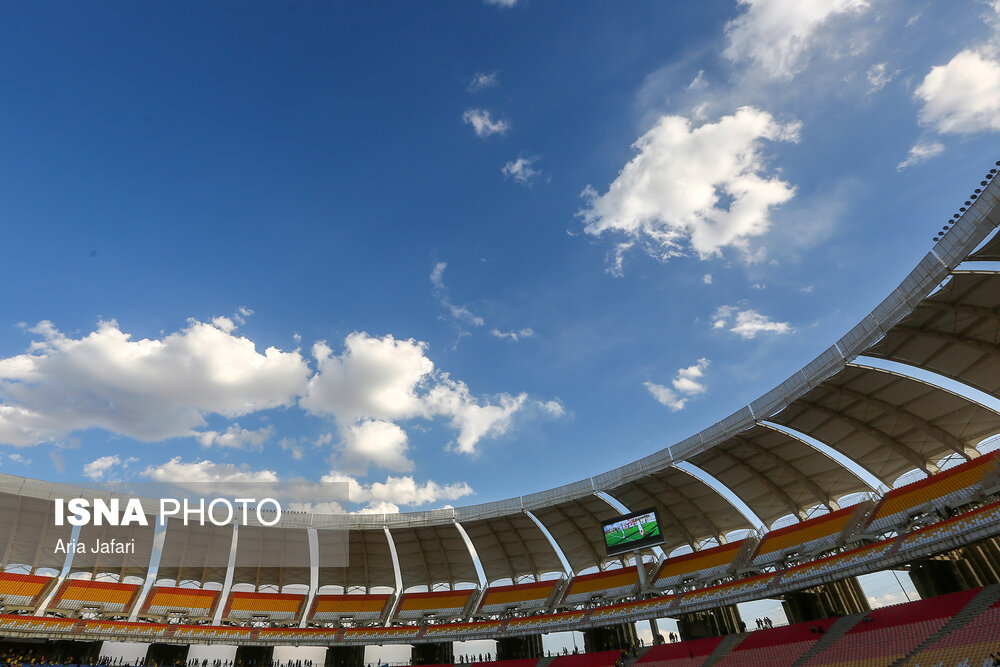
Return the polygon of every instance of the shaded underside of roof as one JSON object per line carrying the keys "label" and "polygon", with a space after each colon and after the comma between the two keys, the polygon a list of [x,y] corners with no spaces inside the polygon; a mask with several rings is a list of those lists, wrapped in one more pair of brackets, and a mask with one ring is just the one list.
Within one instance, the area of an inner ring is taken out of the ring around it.
{"label": "shaded underside of roof", "polygon": [[891,487],[899,476],[915,468],[931,473],[935,463],[946,455],[955,454],[968,458],[982,439],[1000,431],[1000,415],[965,397],[915,379],[878,369],[849,366],[791,403],[771,420],[807,434],[845,454]]}
{"label": "shaded underside of roof", "polygon": [[831,509],[835,508],[837,499],[852,493],[870,491],[869,487],[851,471],[803,441],[778,430],[757,425],[690,459],[691,463],[707,472],[733,491],[768,527],[779,518],[790,514],[799,515],[804,509],[821,506]]}
{"label": "shaded underside of roof", "polygon": [[466,521],[461,524],[474,546],[488,582],[493,582],[503,579],[517,581],[519,577],[528,575],[538,578],[544,573],[561,570],[561,564],[556,553],[543,533],[525,513],[508,515],[491,519]]}
{"label": "shaded underside of roof", "polygon": [[1000,274],[956,274],[936,293],[917,306],[909,316],[889,331],[883,339],[867,351],[866,355],[894,360],[941,374],[995,396],[1000,395]]}

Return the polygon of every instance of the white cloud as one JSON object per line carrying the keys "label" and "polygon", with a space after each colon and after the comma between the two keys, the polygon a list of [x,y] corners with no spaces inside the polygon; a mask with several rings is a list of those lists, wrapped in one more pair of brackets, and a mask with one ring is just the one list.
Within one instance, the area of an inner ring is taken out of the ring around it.
{"label": "white cloud", "polygon": [[54,469],[60,474],[65,473],[65,461],[63,456],[59,452],[55,451],[49,451],[49,457],[52,462]]}
{"label": "white cloud", "polygon": [[878,63],[870,67],[867,73],[867,79],[872,91],[878,91],[885,87],[894,78],[894,73],[887,72],[887,63]]}
{"label": "white cloud", "polygon": [[467,109],[463,115],[463,122],[472,125],[477,136],[481,138],[485,138],[495,134],[505,134],[509,128],[509,124],[502,119],[494,120],[488,110],[480,109]]}
{"label": "white cloud", "polygon": [[643,384],[658,402],[674,411],[679,411],[685,407],[687,399],[679,396],[677,393],[665,386],[648,381]]}
{"label": "white cloud", "polygon": [[441,306],[446,309],[455,320],[467,323],[477,327],[483,326],[485,322],[483,318],[470,311],[467,307],[455,305],[450,301],[447,288],[444,283],[443,278],[443,274],[447,266],[446,262],[438,262],[435,266],[430,276],[430,280],[432,284],[432,294],[438,301]]}
{"label": "white cloud", "polygon": [[215,446],[229,448],[241,449],[246,447],[259,450],[263,449],[263,444],[275,433],[272,425],[256,430],[243,429],[238,423],[233,423],[225,432],[205,431],[197,435],[198,442],[205,447]]}
{"label": "white cloud", "polygon": [[954,56],[947,64],[933,67],[916,90],[915,95],[923,104],[918,116],[922,123],[932,126],[940,133],[966,134],[984,131],[1000,131],[1000,63],[992,49],[965,49]]}
{"label": "white cloud", "polygon": [[504,332],[494,328],[490,332],[492,336],[502,339],[508,339],[517,342],[522,339],[534,337],[535,333],[533,329],[529,328]]}
{"label": "white cloud", "polygon": [[897,170],[901,170],[906,168],[926,161],[942,153],[945,149],[944,145],[938,142],[929,142],[925,143],[919,143],[910,148],[906,159],[900,162],[897,166]]}
{"label": "white cloud", "polygon": [[672,382],[672,388],[648,381],[643,384],[656,400],[673,411],[678,411],[684,408],[689,398],[704,393],[707,389],[702,380],[704,373],[710,362],[707,358],[699,358],[696,364],[678,370]]}
{"label": "white cloud", "polygon": [[95,480],[103,480],[104,474],[114,467],[119,465],[121,461],[117,455],[110,455],[101,457],[84,465],[83,470],[83,474],[90,479]]}
{"label": "white cloud", "polygon": [[602,196],[588,185],[583,194],[588,206],[578,214],[585,220],[585,231],[595,237],[607,232],[622,232],[630,238],[615,250],[615,267],[619,269],[623,254],[638,240],[652,256],[664,261],[685,254],[687,244],[702,258],[720,254],[722,248],[735,247],[751,257],[748,240],[765,232],[771,227],[770,210],[794,197],[794,188],[776,176],[766,174],[762,145],[764,141],[797,141],[800,125],[796,123],[780,124],[768,112],[744,106],[732,115],[695,127],[689,119],[679,116],[664,116],[633,145],[638,153],[622,170]]}
{"label": "white cloud", "polygon": [[774,79],[790,80],[805,67],[808,53],[819,28],[834,16],[850,13],[859,14],[868,8],[869,0],[739,0],[739,4],[745,8],[745,12],[726,25],[727,46],[723,54],[733,62],[750,64],[758,71]]}
{"label": "white cloud", "polygon": [[449,418],[451,427],[458,431],[453,450],[467,454],[475,454],[477,442],[483,438],[494,438],[505,434],[511,426],[513,417],[523,406],[527,397],[524,393],[514,396],[507,394],[502,394],[497,397],[498,405],[487,403],[482,405],[473,397],[464,383],[450,379],[447,374],[442,374],[439,383],[430,390],[425,398],[425,402],[431,413]]}
{"label": "white cloud", "polygon": [[468,91],[473,93],[490,88],[496,87],[499,83],[498,76],[498,72],[494,71],[489,73],[481,72],[477,72],[472,78],[468,86]]}
{"label": "white cloud", "polygon": [[399,426],[391,422],[379,420],[365,420],[342,429],[343,443],[342,451],[336,458],[337,466],[347,472],[366,474],[370,462],[394,472],[408,472],[414,470],[414,463],[407,456],[409,445],[407,435]]}
{"label": "white cloud", "polygon": [[518,0],[484,0],[485,4],[497,6],[505,8],[510,8],[516,6]]}
{"label": "white cloud", "polygon": [[344,353],[337,355],[324,342],[314,345],[313,354],[317,362],[317,372],[309,381],[307,391],[299,403],[307,411],[318,414],[332,414],[340,423],[349,425],[364,419],[377,419],[390,420],[407,419],[427,414],[417,389],[432,379],[434,364],[426,355],[426,344],[412,340],[398,340],[390,335],[379,338],[356,332],[346,337]]}
{"label": "white cloud", "polygon": [[713,284],[713,278],[712,274],[708,273],[703,276],[703,282],[704,284],[709,285]]}
{"label": "white cloud", "polygon": [[96,331],[78,338],[67,337],[46,320],[30,330],[40,338],[33,341],[27,353],[0,359],[0,441],[21,446],[60,439],[72,431],[99,428],[147,442],[197,434],[209,413],[233,418],[260,410],[290,405],[305,387],[310,370],[298,351],[284,352],[271,346],[260,354],[252,340],[234,334],[230,319],[213,324],[190,320],[186,328],[158,339],[135,340],[114,321],[101,322]]}
{"label": "white cloud", "polygon": [[385,482],[376,482],[369,484],[363,484],[347,475],[335,471],[323,477],[323,482],[346,482],[349,486],[349,496],[352,502],[366,505],[359,513],[394,513],[399,511],[399,506],[424,506],[444,500],[449,501],[459,499],[473,493],[472,488],[465,482],[441,485],[433,481],[418,482],[411,476],[387,477]]}
{"label": "white cloud", "polygon": [[208,459],[191,462],[185,462],[178,456],[159,466],[149,466],[143,471],[143,475],[155,481],[180,485],[189,484],[275,483],[279,481],[277,473],[271,470],[252,471],[247,464],[237,465],[226,463],[216,463]]}
{"label": "white cloud", "polygon": [[734,306],[720,306],[711,320],[714,329],[727,329],[745,339],[753,339],[760,333],[787,334],[795,330],[786,322],[776,322],[752,309],[741,310]]}
{"label": "white cloud", "polygon": [[527,158],[521,157],[514,161],[508,161],[502,169],[505,178],[510,178],[518,183],[527,185],[540,174],[540,171],[531,166],[537,161],[537,158]]}
{"label": "white cloud", "polygon": [[390,335],[377,339],[365,333],[353,333],[346,338],[344,353],[337,355],[324,343],[314,345],[318,371],[310,380],[306,394],[300,401],[301,406],[314,414],[332,414],[344,428],[365,420],[395,421],[420,417],[426,419],[445,417],[457,432],[455,450],[474,454],[477,443],[484,437],[496,437],[507,432],[514,414],[523,406],[526,395],[499,394],[496,405],[473,397],[465,383],[451,379],[447,373],[436,372],[433,363],[426,355],[426,344],[411,340],[398,340]]}
{"label": "white cloud", "polygon": [[278,444],[282,450],[288,452],[294,460],[303,460],[305,457],[305,450],[302,445],[297,442],[296,440],[288,438],[282,438]]}
{"label": "white cloud", "polygon": [[555,400],[537,403],[542,411],[554,417],[561,417],[565,415],[565,408],[560,402]]}
{"label": "white cloud", "polygon": [[708,359],[704,358],[700,358],[695,365],[690,366],[686,368],[679,369],[675,378],[672,383],[675,390],[681,393],[692,395],[702,393],[707,389],[700,381],[709,363]]}

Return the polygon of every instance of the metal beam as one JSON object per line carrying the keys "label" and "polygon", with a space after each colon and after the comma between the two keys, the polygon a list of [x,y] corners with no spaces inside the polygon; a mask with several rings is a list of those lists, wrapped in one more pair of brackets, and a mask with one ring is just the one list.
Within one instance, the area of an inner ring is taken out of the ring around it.
{"label": "metal beam", "polygon": [[[499,546],[499,550],[507,564],[507,570],[509,574],[509,578],[516,583],[516,577],[513,565],[508,554],[504,543],[499,537],[496,532],[487,520],[483,520],[483,524],[495,541]],[[527,554],[528,552],[526,547],[518,534],[514,531],[515,536],[518,538],[523,552]],[[485,566],[482,559],[479,559],[485,573]],[[489,583],[490,575],[486,572],[487,583]],[[495,550],[491,549],[490,551],[492,554]],[[470,535],[470,542],[473,540]],[[498,577],[501,579],[504,577]]]}
{"label": "metal beam", "polygon": [[840,419],[854,428],[863,432],[902,457],[917,468],[929,475],[939,471],[937,466],[930,462],[926,461],[916,452],[895,440],[887,434],[862,421],[820,404],[804,400],[800,398],[796,402],[836,419]]}
{"label": "metal beam", "polygon": [[841,386],[833,386],[828,384],[823,387],[854,399],[869,402],[915,427],[968,460],[978,455],[977,450],[974,456],[969,454],[968,448],[955,436],[949,433],[940,427],[899,406],[894,405],[879,398]]}
{"label": "metal beam", "polygon": [[[809,447],[818,453],[826,457],[849,473],[853,475],[873,492],[880,495],[884,486],[885,491],[891,488],[887,483],[866,466],[828,444],[823,442],[788,425],[769,421],[758,421],[756,424],[791,438]],[[838,459],[838,457],[845,459],[849,464],[855,466],[872,479],[868,479],[852,470],[848,464]],[[810,441],[815,439],[815,443]]]}
{"label": "metal beam", "polygon": [[966,346],[989,356],[1000,356],[1000,346],[992,344],[976,339],[934,330],[926,330],[908,326],[898,325],[890,331],[917,336],[926,336],[944,342]]}
{"label": "metal beam", "polygon": [[[548,509],[558,513],[562,518],[581,538],[593,557],[599,570],[602,562],[601,557],[593,546],[588,537],[576,523],[576,522],[569,518],[563,510],[557,504],[549,507]],[[553,540],[558,541],[553,534]],[[578,505],[575,501],[568,501]],[[569,564],[573,567],[572,563]]]}
{"label": "metal beam", "polygon": [[953,313],[963,313],[985,318],[995,318],[1000,317],[1000,307],[996,308],[992,308],[962,303],[950,303],[931,301],[928,300],[921,303],[919,308],[925,308]]}
{"label": "metal beam", "polygon": [[[441,537],[437,526],[429,527],[433,534],[439,550],[441,554],[441,558],[448,572],[449,582],[451,589],[454,589],[456,579],[451,566],[451,561],[441,539]],[[433,585],[432,583],[428,585],[428,589],[432,591]],[[418,544],[420,543],[418,539]]]}
{"label": "metal beam", "polygon": [[[832,498],[812,480],[798,469],[766,448],[752,440],[741,435],[737,435],[732,438],[751,449],[756,453],[763,456],[773,465],[781,469],[792,476],[815,496],[818,502],[832,511],[840,509],[836,501]],[[808,444],[784,434],[790,439],[808,446]]]}
{"label": "metal beam", "polygon": [[[771,480],[761,475],[744,460],[720,448],[715,448],[716,454],[726,457],[734,462],[741,468],[749,473],[753,477],[765,485],[774,495],[778,497],[790,512],[801,520],[807,519],[808,514],[794,502],[794,501],[785,491]],[[741,496],[742,501],[749,506],[749,502]],[[740,496],[732,487],[729,487],[736,495]]]}

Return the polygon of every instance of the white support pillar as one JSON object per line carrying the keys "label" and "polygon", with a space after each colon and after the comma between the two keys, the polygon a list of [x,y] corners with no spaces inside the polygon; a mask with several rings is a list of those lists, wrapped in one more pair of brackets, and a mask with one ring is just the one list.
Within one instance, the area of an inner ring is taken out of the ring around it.
{"label": "white support pillar", "polygon": [[213,625],[220,625],[225,608],[226,602],[231,591],[234,574],[237,547],[238,545],[238,522],[233,522],[233,533],[226,574],[216,610],[213,619]]}

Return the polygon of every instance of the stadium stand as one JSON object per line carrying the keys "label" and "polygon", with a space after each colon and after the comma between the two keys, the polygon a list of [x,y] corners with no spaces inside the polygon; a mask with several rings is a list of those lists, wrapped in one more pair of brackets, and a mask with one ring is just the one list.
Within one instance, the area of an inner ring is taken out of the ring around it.
{"label": "stadium stand", "polygon": [[164,637],[170,628],[164,624],[158,624],[118,621],[86,621],[82,627],[80,632],[99,635],[113,635],[117,637],[126,637],[132,640],[148,640]]}
{"label": "stadium stand", "polygon": [[215,607],[219,595],[218,591],[189,588],[181,588],[154,586],[150,589],[138,616],[154,618],[162,618],[172,616],[179,616],[193,619],[210,618]]}
{"label": "stadium stand", "polygon": [[179,638],[209,640],[222,640],[230,642],[246,641],[250,639],[253,629],[249,627],[215,626],[180,625],[174,626],[173,638]]}
{"label": "stadium stand", "polygon": [[365,595],[353,594],[322,594],[315,597],[309,616],[310,621],[320,623],[327,623],[347,621],[360,622],[376,622],[381,620],[387,615],[394,597],[387,594],[369,594]]}
{"label": "stadium stand", "polygon": [[387,640],[406,640],[414,638],[418,636],[423,629],[418,626],[403,626],[399,627],[383,627],[357,628],[347,629],[343,631],[343,637],[345,641],[354,641],[360,643],[366,642],[373,643],[381,643]]}
{"label": "stadium stand", "polygon": [[509,659],[507,660],[503,660],[488,662],[477,662],[467,663],[474,667],[537,667],[539,660],[537,659]]}
{"label": "stadium stand", "polygon": [[997,631],[1000,626],[1000,602],[983,611],[964,626],[950,633],[925,649],[917,653],[904,663],[907,667],[934,667],[938,665],[950,667],[960,665],[976,666],[989,664],[987,660],[990,654],[1000,651],[1000,640],[997,636]]}
{"label": "stadium stand", "polygon": [[565,625],[580,621],[584,619],[586,615],[586,611],[572,611],[562,613],[533,616],[521,618],[516,618],[509,621],[507,627],[514,630],[540,630],[545,632],[547,628]]}
{"label": "stadium stand", "polygon": [[855,661],[864,661],[864,665],[872,667],[886,667],[906,656],[925,639],[940,628],[977,593],[977,588],[909,603],[874,610],[830,647],[807,662],[811,667],[831,667]]}
{"label": "stadium stand", "polygon": [[1000,501],[976,510],[918,529],[899,538],[899,551],[905,551],[917,548],[927,544],[939,542],[949,537],[960,534],[976,527],[993,524],[1000,520]]}
{"label": "stadium stand", "polygon": [[611,667],[621,655],[619,650],[604,651],[566,655],[557,657],[552,660],[549,667]]}
{"label": "stadium stand", "polygon": [[268,628],[261,628],[258,632],[258,638],[264,641],[278,641],[282,640],[331,642],[336,640],[339,636],[340,630],[336,629],[318,628],[296,629]]}
{"label": "stadium stand", "polygon": [[612,605],[597,607],[593,609],[590,615],[590,620],[609,620],[637,613],[663,613],[677,601],[677,597],[672,595],[666,595],[647,599],[620,603]]}
{"label": "stadium stand", "polygon": [[830,556],[781,571],[781,582],[785,584],[822,576],[826,574],[844,570],[858,564],[873,560],[885,554],[894,546],[895,540],[887,540]]}
{"label": "stadium stand", "polygon": [[638,590],[639,584],[639,574],[636,566],[609,570],[585,575],[576,575],[569,583],[560,604],[566,606],[584,603],[596,599],[602,599],[613,600],[635,594]]}
{"label": "stadium stand", "polygon": [[74,619],[12,615],[0,615],[0,628],[4,633],[31,632],[64,633],[72,631],[78,622]]}
{"label": "stadium stand", "polygon": [[947,470],[892,490],[885,494],[873,513],[867,527],[868,532],[880,533],[905,523],[910,516],[917,513],[959,506],[975,499],[983,481],[995,470],[1000,460],[1000,449]]}
{"label": "stadium stand", "polygon": [[803,655],[834,623],[834,619],[824,619],[819,621],[805,622],[787,626],[753,632],[741,642],[716,664],[720,667],[756,667],[760,665],[791,665]]}
{"label": "stadium stand", "polygon": [[695,579],[702,581],[709,581],[720,578],[726,574],[735,557],[742,547],[744,540],[734,542],[719,546],[665,559],[653,579],[653,586],[659,590],[673,588],[686,580]]}
{"label": "stadium stand", "polygon": [[792,525],[768,532],[759,544],[751,562],[752,566],[759,567],[783,560],[791,552],[802,554],[810,554],[837,546],[841,534],[854,514],[855,507],[849,507],[806,520]]}
{"label": "stadium stand", "polygon": [[460,633],[464,636],[475,638],[493,635],[501,630],[503,623],[500,621],[485,621],[487,622],[442,624],[428,626],[424,633],[423,637],[431,637],[445,635],[449,636],[456,633]]}
{"label": "stadium stand", "polygon": [[257,620],[266,620],[282,622],[289,622],[299,618],[306,599],[304,595],[254,592],[232,592],[226,604],[222,617],[228,620],[236,621]]}
{"label": "stadium stand", "polygon": [[695,590],[684,594],[681,600],[683,604],[698,605],[719,600],[723,598],[738,596],[760,591],[767,587],[776,574],[766,573],[757,576],[733,581],[702,589]]}
{"label": "stadium stand", "polygon": [[38,605],[42,597],[49,587],[56,579],[51,577],[4,572],[0,574],[0,603],[6,609],[19,609],[34,610]]}
{"label": "stadium stand", "polygon": [[639,658],[636,664],[645,667],[700,667],[722,641],[724,637],[712,637],[678,643],[663,644],[652,647]]}
{"label": "stadium stand", "polygon": [[404,593],[401,599],[395,615],[397,620],[418,620],[426,618],[455,618],[464,617],[466,610],[478,592],[478,588],[461,590],[414,593]]}
{"label": "stadium stand", "polygon": [[56,609],[68,611],[90,611],[117,614],[124,614],[129,610],[140,589],[137,585],[75,579],[66,581],[61,585],[54,598],[52,604]]}
{"label": "stadium stand", "polygon": [[492,586],[488,588],[477,611],[477,615],[493,615],[516,610],[521,611],[528,611],[548,608],[549,602],[561,580],[556,579],[523,584],[502,586]]}

